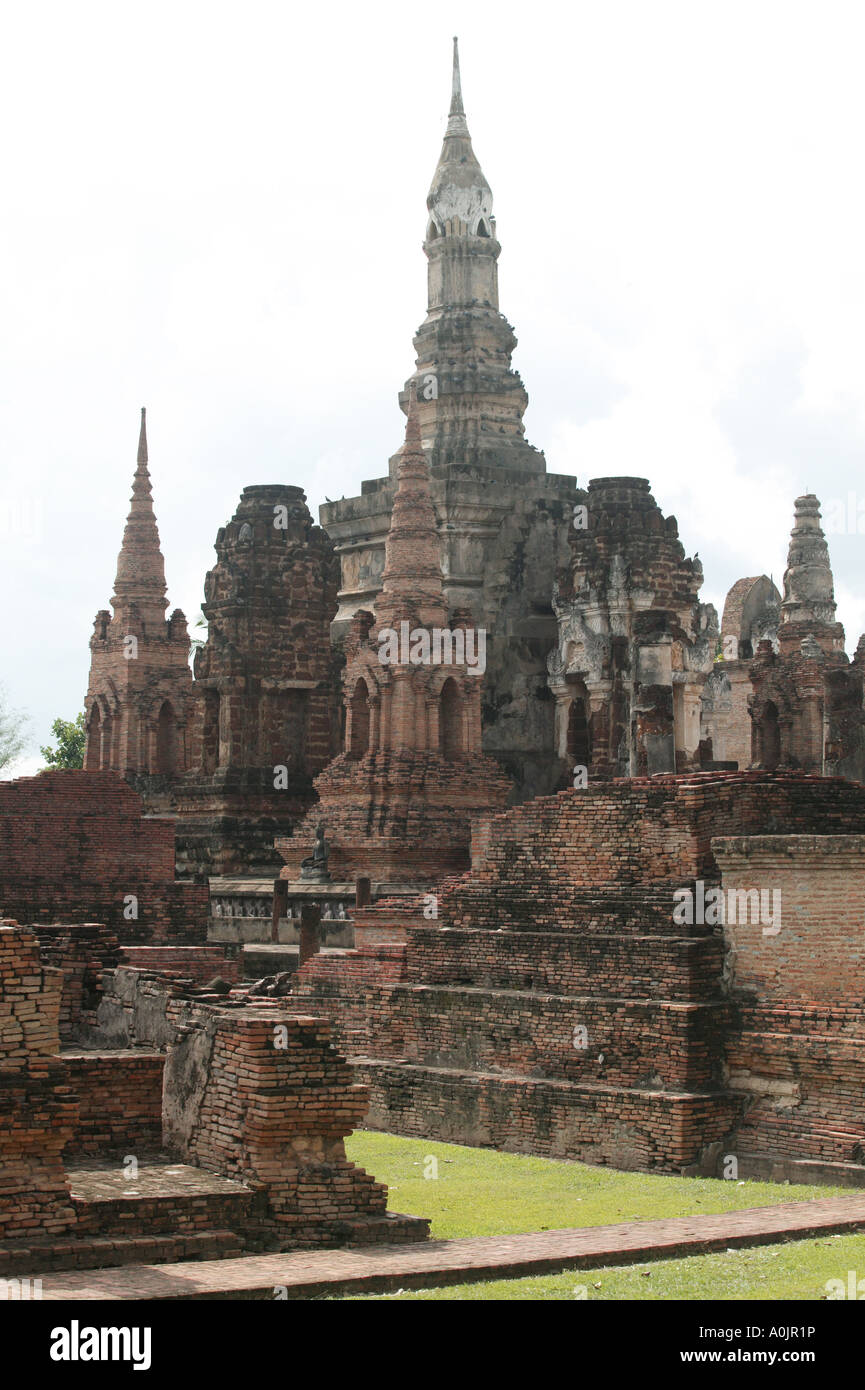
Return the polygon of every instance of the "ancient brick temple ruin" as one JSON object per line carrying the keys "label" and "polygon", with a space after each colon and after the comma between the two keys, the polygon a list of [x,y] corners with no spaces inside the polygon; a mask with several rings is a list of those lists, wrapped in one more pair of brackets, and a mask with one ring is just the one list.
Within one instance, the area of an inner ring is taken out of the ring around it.
{"label": "ancient brick temple ruin", "polygon": [[558,577],[554,601],[558,622],[558,645],[548,658],[549,686],[556,699],[556,753],[566,772],[576,764],[585,768],[592,777],[648,775],[700,767],[700,713],[703,688],[714,661],[718,632],[716,610],[697,601],[703,573],[698,560],[686,559],[674,517],[665,518],[650,493],[648,481],[636,478],[607,478],[590,481],[584,513],[577,513],[570,535],[571,558]]}
{"label": "ancient brick temple ruin", "polygon": [[[321,797],[344,907],[355,876],[420,883],[465,864],[470,803],[457,795],[460,850],[425,834],[442,802],[442,779],[418,773],[425,755],[494,758],[513,804],[570,784],[578,767],[593,779],[718,768],[787,767],[865,777],[864,648],[849,662],[835,621],[832,576],[816,498],[799,498],[783,600],[766,574],[739,580],[728,594],[720,626],[713,606],[700,601],[703,566],[685,553],[675,517],[664,515],[644,478],[576,479],[547,473],[544,456],[525,439],[526,390],[510,362],[516,339],[499,309],[497,232],[491,190],[473,150],[465,114],[455,45],[450,113],[427,201],[425,252],[428,264],[428,313],[414,340],[416,367],[399,396],[403,411],[414,398],[428,495],[423,534],[412,539],[436,573],[437,606],[428,626],[484,633],[484,678],[457,677],[433,699],[419,676],[371,669],[402,487],[405,447],[391,457],[387,476],[363,483],[361,495],[321,506],[321,528],[313,525],[301,489],[287,485],[249,486],[216,543],[217,563],[204,582],[208,635],[189,676],[184,615],[165,620],[165,576],[152,506],[143,419],[133,499],[115,579],[114,614],[97,614],[87,704],[87,767],[118,770],[143,792],[148,809],[177,816],[178,872],[215,878],[219,904],[265,895],[283,856],[292,872],[310,851]],[[404,564],[400,600],[412,625],[411,564]],[[489,793],[498,798],[501,776],[492,772]]]}
{"label": "ancient brick temple ruin", "polygon": [[313,779],[339,750],[338,704],[334,692],[336,661],[330,645],[329,623],[335,609],[338,566],[325,533],[312,522],[301,488],[284,486],[246,487],[232,521],[216,537],[217,564],[205,579],[204,615],[208,625],[207,641],[195,654],[194,719],[189,773],[174,786],[180,868],[212,873],[274,872],[280,865],[273,838],[290,830],[314,801]]}
{"label": "ancient brick temple ruin", "polygon": [[472,871],[441,885],[432,922],[423,900],[381,903],[356,914],[356,951],[312,958],[293,979],[297,1008],[327,1013],[371,1093],[369,1124],[394,1132],[619,1166],[720,1173],[722,1155],[736,1156],[739,1174],[865,1184],[865,952],[865,788],[838,778],[753,772],[696,774],[605,782],[535,800],[477,824]]}
{"label": "ancient brick temple ruin", "polygon": [[819,501],[812,493],[797,499],[778,627],[774,642],[768,634],[758,645],[749,672],[754,692],[749,703],[752,722],[752,761],[762,767],[797,767],[820,773],[837,773],[861,781],[865,780],[865,637],[861,638],[852,662],[844,652],[844,628],[835,619],[834,585],[827,546],[820,523]]}
{"label": "ancient brick temple ruin", "polygon": [[443,587],[440,554],[427,463],[420,436],[417,403],[412,401],[397,472],[397,486],[386,543],[382,588],[373,601],[373,614],[361,610],[353,621],[346,644],[344,752],[316,780],[319,803],[293,838],[276,841],[289,866],[284,875],[300,870],[298,848],[313,838],[315,821],[321,821],[333,843],[330,872],[338,878],[433,884],[442,873],[468,868],[472,817],[505,805],[510,784],[495,761],[481,752],[481,695],[485,634],[479,634],[467,609],[449,616]]}
{"label": "ancient brick temple ruin", "polygon": [[744,578],[736,582],[727,595],[721,620],[720,659],[715,662],[703,688],[701,704],[701,746],[717,762],[742,768],[750,767],[753,741],[749,705],[753,691],[750,673],[750,663],[761,640],[776,642],[780,613],[781,596],[770,578],[764,575]]}
{"label": "ancient brick temple ruin", "polygon": [[[428,305],[426,318],[415,336],[416,367],[399,398],[403,410],[415,393],[441,545],[444,595],[449,612],[468,607],[488,637],[482,710],[482,746],[508,773],[518,800],[550,790],[556,785],[553,706],[545,681],[545,662],[557,634],[550,598],[557,567],[564,562],[573,506],[582,496],[573,477],[547,473],[544,455],[526,441],[523,420],[528,395],[510,360],[517,339],[499,309],[498,260],[501,252],[489,185],[474,153],[464,110],[455,42],[451,107],[443,146],[427,200]],[[334,633],[344,633],[359,610],[370,610],[381,585],[400,454],[391,457],[388,476],[363,482],[361,496],[323,505],[320,517],[341,559],[342,579]]]}
{"label": "ancient brick temple ruin", "polygon": [[424,1239],[428,1222],[387,1212],[387,1189],[345,1158],[344,1137],[363,1120],[369,1096],[332,1044],[328,1021],[287,1012],[276,999],[248,999],[243,989],[233,990],[240,962],[206,939],[208,886],[174,881],[174,829],[172,820],[141,816],[141,797],[115,772],[56,772],[0,785],[0,1278],[60,1269],[220,1259],[250,1251]]}
{"label": "ancient brick temple ruin", "polygon": [[97,613],[90,642],[91,670],[85,705],[87,736],[85,766],[90,771],[118,771],[142,790],[164,793],[189,764],[192,681],[189,665],[189,640],[185,615],[177,608],[168,619],[164,563],[154,514],[148,460],[145,412],[142,408],[137,462],[130,506],[117,567],[111,613],[106,609]]}
{"label": "ancient brick temple ruin", "polygon": [[[735,1154],[740,1174],[865,1184],[865,637],[849,660],[816,496],[798,497],[782,594],[756,557],[718,614],[700,598],[704,572],[643,478],[554,476],[525,436],[526,389],[512,365],[515,334],[499,310],[497,232],[490,189],[471,146],[455,48],[450,113],[426,208],[427,314],[415,337],[416,366],[400,394],[406,442],[358,496],[322,505],[316,527],[301,489],[284,482],[244,487],[203,586],[207,635],[191,663],[186,618],[168,608],[142,412],[138,457],[110,610],[99,611],[90,645],[86,767],[0,785],[0,1271],[199,1258],[297,1246],[424,1239],[427,1222],[386,1213],[387,1190],[346,1160],[343,1139],[356,1126],[635,1168],[715,1174]],[[134,1191],[120,1168],[128,1154],[139,1162]]]}
{"label": "ancient brick temple ruin", "polygon": [[225,1258],[248,1251],[424,1239],[428,1222],[386,1213],[387,1189],[345,1159],[343,1137],[362,1119],[367,1093],[329,1041],[329,1025],[321,1019],[290,1017],[278,1008],[216,1001],[135,969],[99,972],[97,1007],[74,1021],[60,1009],[68,979],[65,969],[45,964],[34,932],[6,919],[0,929],[0,1277],[49,1270]]}

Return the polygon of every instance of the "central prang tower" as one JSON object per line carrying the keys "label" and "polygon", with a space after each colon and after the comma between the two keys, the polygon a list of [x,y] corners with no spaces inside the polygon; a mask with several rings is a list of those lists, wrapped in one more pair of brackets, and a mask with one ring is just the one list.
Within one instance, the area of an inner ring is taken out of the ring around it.
{"label": "central prang tower", "polygon": [[[583,500],[574,477],[547,474],[544,454],[526,442],[523,421],[528,395],[511,362],[516,336],[499,309],[498,264],[500,253],[490,187],[475,156],[463,106],[457,45],[454,40],[452,99],[442,149],[428,196],[424,249],[428,262],[428,303],[426,316],[414,339],[416,366],[398,397],[404,413],[415,397],[441,552],[444,599],[449,613],[468,608],[487,635],[487,666],[482,696],[483,753],[494,755],[511,779],[518,800],[553,790],[558,774],[554,743],[554,702],[546,683],[546,656],[556,642],[557,627],[551,604],[556,571],[568,555],[567,538],[575,502]],[[383,578],[386,539],[397,485],[400,451],[390,459],[388,476],[363,482],[361,495],[321,506],[319,519],[335,544],[341,565],[339,608],[331,631],[336,644],[344,643],[353,618],[360,610],[373,611]]]}

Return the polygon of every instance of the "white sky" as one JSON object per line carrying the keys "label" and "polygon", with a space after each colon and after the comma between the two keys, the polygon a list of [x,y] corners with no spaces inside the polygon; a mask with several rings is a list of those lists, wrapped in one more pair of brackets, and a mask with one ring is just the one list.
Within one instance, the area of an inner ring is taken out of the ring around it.
{"label": "white sky", "polygon": [[717,604],[740,575],[783,572],[795,496],[809,487],[826,503],[854,491],[863,533],[829,536],[840,612],[851,652],[865,626],[865,200],[862,175],[865,9],[861,4],[615,0],[522,4],[274,4],[96,4],[7,6],[0,63],[2,217],[0,221],[0,678],[13,705],[31,711],[33,751],[17,770],[35,771],[54,716],[73,717],[84,703],[93,617],[109,601],[134,467],[140,405],[147,405],[151,476],[172,604],[196,619],[216,531],[234,511],[243,485],[278,481],[304,486],[314,516],[323,497],[355,496],[364,478],[381,476],[404,431],[395,393],[413,368],[412,336],[425,315],[424,201],[441,145],[449,97],[451,34],[459,33],[464,97],[476,152],[493,190],[499,238],[501,307],[520,338],[514,361],[528,388],[527,434],[555,473],[646,475],[663,510],[676,513],[687,554],[699,551],[707,575],[702,597]]}

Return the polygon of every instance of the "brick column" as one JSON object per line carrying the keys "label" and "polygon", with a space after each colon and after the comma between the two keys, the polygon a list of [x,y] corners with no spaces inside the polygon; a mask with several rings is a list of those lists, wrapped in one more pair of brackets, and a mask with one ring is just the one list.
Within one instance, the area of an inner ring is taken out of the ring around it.
{"label": "brick column", "polygon": [[8,920],[0,923],[0,995],[4,1004],[0,1023],[0,1238],[54,1236],[71,1230],[76,1224],[61,1155],[78,1125],[78,1105],[59,1057],[58,1021],[63,978],[61,972],[41,967],[38,942],[31,931]]}
{"label": "brick column", "polygon": [[272,912],[271,941],[275,943],[279,941],[279,921],[287,915],[288,899],[288,883],[286,879],[277,878],[274,883],[274,890]]}
{"label": "brick column", "polygon": [[303,966],[308,959],[320,950],[320,933],[321,911],[320,907],[311,904],[302,906],[301,911],[299,958],[299,968]]}

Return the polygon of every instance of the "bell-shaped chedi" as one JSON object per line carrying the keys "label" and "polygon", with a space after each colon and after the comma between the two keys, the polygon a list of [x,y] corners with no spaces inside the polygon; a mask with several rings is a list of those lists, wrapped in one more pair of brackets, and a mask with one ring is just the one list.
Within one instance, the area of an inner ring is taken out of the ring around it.
{"label": "bell-shaped chedi", "polygon": [[382,588],[371,612],[361,611],[354,619],[346,643],[346,668],[344,672],[345,737],[343,753],[315,780],[320,802],[290,838],[275,842],[287,865],[282,877],[294,877],[322,822],[329,847],[329,871],[333,880],[350,881],[364,875],[375,883],[398,882],[424,886],[468,867],[472,816],[504,807],[510,784],[496,762],[481,752],[481,690],[486,657],[486,631],[476,629],[466,609],[449,615],[443,592],[439,540],[416,404],[413,399],[397,472],[398,484],[387,538]]}
{"label": "bell-shaped chedi", "polygon": [[858,781],[865,780],[865,650],[861,644],[852,662],[844,651],[844,627],[835,620],[834,586],[827,542],[822,529],[819,500],[812,493],[797,497],[776,642],[761,640],[749,669],[754,694],[750,701],[753,767],[795,769],[828,775],[842,775]]}
{"label": "bell-shaped chedi", "polygon": [[117,770],[143,792],[159,796],[188,766],[192,689],[186,616],[178,609],[166,620],[167,599],[164,564],[154,512],[148,458],[145,411],[142,407],[138,452],[130,506],[117,566],[112,607],[97,614],[90,643],[91,665],[85,708],[87,735],[85,765],[88,771]]}

